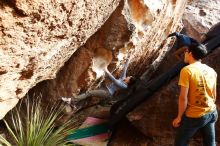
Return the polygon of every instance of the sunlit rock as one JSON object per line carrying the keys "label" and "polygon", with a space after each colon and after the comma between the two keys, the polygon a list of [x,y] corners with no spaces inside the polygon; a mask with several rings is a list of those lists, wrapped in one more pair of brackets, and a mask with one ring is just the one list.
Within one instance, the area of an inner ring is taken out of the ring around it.
{"label": "sunlit rock", "polygon": [[10,1],[2,0],[0,2],[0,24],[1,28],[0,51],[0,112],[1,110],[0,119],[2,119],[7,112],[16,105],[19,99],[23,97],[27,93],[29,89],[35,86],[38,82],[56,77],[57,72],[79,47],[85,43],[87,39],[97,31],[103,24],[118,5],[120,0],[99,0],[95,1],[79,0],[67,0],[53,1],[47,0],[41,1],[37,0],[33,1],[19,0]]}

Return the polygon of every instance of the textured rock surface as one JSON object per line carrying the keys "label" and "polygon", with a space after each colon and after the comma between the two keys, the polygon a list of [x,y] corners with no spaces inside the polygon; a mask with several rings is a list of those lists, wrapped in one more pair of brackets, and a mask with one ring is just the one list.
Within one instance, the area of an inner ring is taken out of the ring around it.
{"label": "textured rock surface", "polygon": [[[164,41],[169,33],[176,31],[182,26],[180,22],[181,18],[186,6],[187,0],[179,0],[175,1],[169,0],[168,1],[158,0],[153,2],[149,0],[144,0],[139,2],[134,0],[128,0],[125,6],[123,13],[130,25],[130,27],[135,26],[132,32],[132,35],[130,41],[135,47],[135,51],[131,52],[133,58],[135,59],[130,70],[130,74],[140,74],[144,72],[142,71],[152,70],[151,73],[153,73],[153,70],[156,69],[160,62],[163,58],[166,53],[169,49],[169,41]],[[142,6],[143,3],[147,6]]]}
{"label": "textured rock surface", "polygon": [[35,86],[38,82],[55,77],[57,72],[60,68],[82,44],[84,44],[91,35],[97,31],[119,4],[119,0],[98,0],[94,1],[82,0],[68,0],[52,1],[48,0],[42,1],[34,0],[36,1],[16,0],[0,0],[0,26],[1,30],[0,33],[1,37],[0,42],[0,108],[1,113],[0,115],[0,119],[13,107],[14,107],[18,100],[24,96],[31,87]]}
{"label": "textured rock surface", "polygon": [[[96,77],[103,74],[103,66],[107,65],[112,61],[112,57],[116,58],[117,54],[112,54],[113,50],[118,50],[123,46],[126,41],[128,41],[131,34],[127,27],[127,23],[122,14],[120,13],[123,8],[123,3],[121,3],[104,25],[90,38],[88,40],[85,45],[81,47],[76,51],[65,65],[61,69],[56,78],[52,80],[42,82],[34,88],[31,92],[36,93],[42,93],[44,97],[46,97],[50,100],[56,101],[60,96],[72,96],[80,92],[85,92],[85,90],[93,88],[96,86]],[[111,65],[115,67],[115,63],[117,60],[115,59],[114,63]],[[104,65],[99,66],[99,63]]]}
{"label": "textured rock surface", "polygon": [[[186,5],[186,0],[170,1],[159,1],[155,8],[150,5],[146,5],[143,3],[151,4],[147,1],[128,0],[130,1],[121,1],[120,5],[97,33],[96,33],[74,54],[57,75],[56,79],[40,83],[37,87],[31,91],[35,93],[40,92],[51,101],[52,98],[55,102],[59,96],[71,96],[78,93],[80,91],[81,93],[97,87],[97,76],[103,73],[103,66],[109,65],[112,56],[112,61],[109,67],[110,72],[115,70],[114,75],[117,75],[120,71],[124,60],[127,54],[130,54],[132,58],[128,73],[131,74],[135,74],[142,73],[148,66],[151,70],[158,66],[160,61],[164,56],[166,51],[169,50],[168,44],[170,44],[170,40],[163,42],[168,33],[175,31],[179,28],[179,21]],[[97,67],[97,59],[100,64],[106,64]]]}
{"label": "textured rock surface", "polygon": [[220,1],[218,0],[207,1],[203,0],[193,0],[187,7],[185,12],[183,16],[183,23],[187,29],[186,33],[199,40],[202,40],[202,34],[207,32],[210,28],[212,26],[218,22],[220,22]]}

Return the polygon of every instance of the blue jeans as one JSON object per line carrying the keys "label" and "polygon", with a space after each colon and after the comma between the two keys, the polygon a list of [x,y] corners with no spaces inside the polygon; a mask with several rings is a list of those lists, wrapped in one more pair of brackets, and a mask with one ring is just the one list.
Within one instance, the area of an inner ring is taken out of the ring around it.
{"label": "blue jeans", "polygon": [[215,141],[215,122],[217,121],[218,117],[217,109],[199,118],[191,118],[187,117],[184,115],[180,124],[180,127],[178,127],[177,132],[175,139],[175,146],[187,146],[189,139],[199,130],[201,130],[203,138],[203,146],[216,146]]}

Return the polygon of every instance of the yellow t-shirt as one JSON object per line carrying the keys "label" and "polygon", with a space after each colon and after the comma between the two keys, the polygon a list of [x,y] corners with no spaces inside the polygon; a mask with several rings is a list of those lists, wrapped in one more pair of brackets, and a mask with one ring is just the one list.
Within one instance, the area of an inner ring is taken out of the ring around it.
{"label": "yellow t-shirt", "polygon": [[195,118],[200,117],[211,111],[212,111],[216,108],[214,94],[214,87],[216,86],[217,74],[212,68],[200,62],[196,62],[194,63],[189,65],[183,68],[180,73],[180,77],[178,85],[183,86],[189,88],[188,95],[188,100],[187,107],[185,112],[185,116]]}

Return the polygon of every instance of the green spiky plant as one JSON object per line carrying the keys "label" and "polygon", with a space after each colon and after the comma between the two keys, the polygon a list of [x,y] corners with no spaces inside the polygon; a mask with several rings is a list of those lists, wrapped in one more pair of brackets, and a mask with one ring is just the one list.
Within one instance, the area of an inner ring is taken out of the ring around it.
{"label": "green spiky plant", "polygon": [[0,145],[2,144],[6,146],[10,146],[14,145],[19,146],[59,146],[74,145],[72,144],[71,144],[67,141],[65,141],[65,138],[73,129],[75,121],[70,120],[66,122],[62,125],[57,127],[55,123],[57,119],[61,118],[61,114],[64,107],[59,104],[55,106],[46,106],[46,108],[42,109],[42,104],[40,99],[34,100],[32,104],[28,98],[24,99],[26,107],[25,112],[25,113],[21,112],[21,103],[19,107],[12,110],[10,121],[4,119],[4,121],[9,132],[11,138],[13,142],[7,140],[0,135]]}

